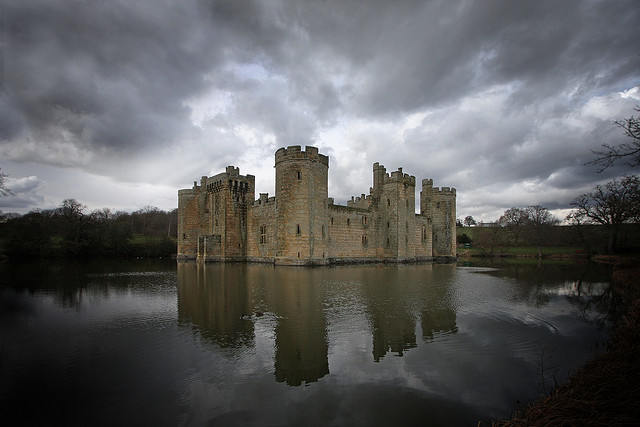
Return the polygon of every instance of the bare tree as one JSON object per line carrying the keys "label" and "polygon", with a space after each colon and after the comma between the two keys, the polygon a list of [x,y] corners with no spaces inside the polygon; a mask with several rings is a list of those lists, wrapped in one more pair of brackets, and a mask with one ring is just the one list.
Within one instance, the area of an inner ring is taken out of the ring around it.
{"label": "bare tree", "polygon": [[542,259],[542,245],[546,234],[545,233],[549,226],[555,225],[559,223],[559,220],[545,208],[539,205],[533,205],[526,208],[528,219],[527,224],[532,232],[532,235],[538,249],[538,257]]}
{"label": "bare tree", "polygon": [[[592,152],[599,157],[587,163],[601,166],[598,172],[603,171],[614,164],[615,161],[625,158],[630,166],[635,167],[640,166],[640,117],[632,117],[612,122],[617,126],[623,129],[624,133],[630,140],[616,146],[608,144],[602,144],[602,150],[593,150]],[[640,112],[640,107],[636,105],[635,111]]]}
{"label": "bare tree", "polygon": [[584,229],[583,225],[587,222],[585,217],[581,214],[576,211],[572,211],[566,216],[565,221],[575,229],[587,252],[587,253],[591,253],[591,246]]}
{"label": "bare tree", "polygon": [[476,222],[473,217],[469,215],[470,216],[466,216],[463,222],[464,224],[465,225],[470,227],[476,225]]}
{"label": "bare tree", "polygon": [[85,222],[85,216],[84,211],[86,210],[86,206],[74,199],[65,199],[57,209],[57,213],[63,220],[65,229],[64,233],[66,236],[66,241],[69,245],[69,247],[73,247],[72,251],[77,251],[80,243],[80,236],[83,225]]}
{"label": "bare tree", "polygon": [[83,217],[86,206],[74,199],[65,199],[61,204],[58,209],[60,215],[66,218],[74,219]]}
{"label": "bare tree", "polygon": [[10,189],[9,190],[6,186],[6,179],[8,175],[4,173],[3,173],[0,168],[0,197],[6,197],[13,194]]}
{"label": "bare tree", "polygon": [[640,178],[636,175],[629,175],[618,179],[614,179],[603,185],[597,185],[593,192],[580,195],[570,204],[576,209],[572,212],[574,219],[580,220],[584,223],[600,224],[606,227],[609,232],[608,250],[610,254],[616,251],[618,235],[621,225],[625,223],[640,222]]}
{"label": "bare tree", "polygon": [[491,257],[495,255],[496,247],[500,245],[500,239],[502,227],[497,223],[486,223],[486,225],[478,229],[474,238],[474,242],[484,255]]}
{"label": "bare tree", "polygon": [[513,207],[506,210],[503,215],[499,218],[498,223],[507,229],[513,237],[513,245],[517,246],[519,238],[525,226],[529,220],[529,216],[526,209]]}

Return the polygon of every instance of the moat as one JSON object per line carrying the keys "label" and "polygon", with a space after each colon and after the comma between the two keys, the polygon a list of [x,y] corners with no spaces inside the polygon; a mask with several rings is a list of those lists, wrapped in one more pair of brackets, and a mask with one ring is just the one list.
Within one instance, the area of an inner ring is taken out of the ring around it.
{"label": "moat", "polygon": [[48,262],[0,266],[0,400],[6,425],[25,424],[102,425],[385,425],[392,424],[473,425],[508,416],[583,364],[606,340],[618,300],[609,290],[606,266],[583,264],[520,265],[495,267],[457,264],[370,265],[303,268],[253,264],[205,264],[139,260],[84,263]]}

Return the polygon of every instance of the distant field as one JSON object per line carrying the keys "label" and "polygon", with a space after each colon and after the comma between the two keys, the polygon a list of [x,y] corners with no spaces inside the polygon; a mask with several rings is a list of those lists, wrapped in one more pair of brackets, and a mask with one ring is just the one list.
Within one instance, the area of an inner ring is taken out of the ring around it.
{"label": "distant field", "polygon": [[[464,238],[461,243],[471,240],[471,248],[467,256],[478,256],[490,252],[493,245],[493,253],[503,254],[507,256],[537,256],[537,243],[534,234],[526,228],[522,229],[516,237],[508,228],[502,227],[457,227],[456,231],[459,238]],[[597,254],[607,253],[610,235],[610,231],[606,227],[597,225],[587,225],[582,227],[566,226],[554,226],[546,228],[543,233],[542,243],[543,247],[543,256],[552,256],[573,255],[582,251],[588,252],[592,255]],[[640,224],[623,224],[619,229],[617,241],[617,250],[621,252],[629,252],[640,251]],[[459,246],[458,253],[463,256],[469,251]]]}
{"label": "distant field", "polygon": [[[493,248],[493,256],[513,256],[536,257],[538,256],[538,248],[534,246],[520,246],[516,247],[504,246],[498,246]],[[542,252],[543,256],[572,256],[584,254],[584,251],[582,247],[569,246],[550,246],[548,247],[543,247]],[[491,251],[487,248],[476,248],[472,246],[469,250],[462,247],[458,247],[458,254],[460,257],[471,256],[487,256]]]}

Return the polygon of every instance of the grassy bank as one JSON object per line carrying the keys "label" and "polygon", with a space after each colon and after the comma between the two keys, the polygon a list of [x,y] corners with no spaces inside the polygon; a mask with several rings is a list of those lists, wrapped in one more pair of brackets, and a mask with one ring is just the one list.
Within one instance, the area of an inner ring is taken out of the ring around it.
{"label": "grassy bank", "polygon": [[[483,257],[514,257],[533,258],[538,257],[538,246],[498,246],[491,248],[477,247],[465,248],[461,245],[458,249],[458,258]],[[583,248],[578,246],[542,246],[542,253],[543,257],[554,258],[586,257],[587,255]]]}
{"label": "grassy bank", "polygon": [[[544,397],[530,405],[523,413],[516,414],[512,419],[495,422],[494,426],[564,425],[571,426],[634,425],[640,422],[640,364],[638,357],[640,350],[640,258],[621,258],[615,259],[615,268],[612,281],[614,287],[629,298],[629,308],[623,319],[615,327],[605,352],[597,355],[573,375],[568,383],[556,389],[550,396]],[[614,261],[612,257],[605,261]]]}
{"label": "grassy bank", "polygon": [[[536,251],[538,243],[548,250],[552,248],[557,252],[568,253],[577,250],[593,255],[607,253],[610,235],[610,231],[606,227],[598,225],[570,226],[548,226],[539,238],[532,234],[530,230],[525,227],[521,229],[514,229],[507,227],[484,226],[468,227],[456,227],[456,233],[459,244],[471,243],[473,256],[481,253],[485,256],[490,253],[502,254],[506,256],[519,251]],[[640,251],[640,224],[622,224],[618,233],[616,247],[619,252]]]}

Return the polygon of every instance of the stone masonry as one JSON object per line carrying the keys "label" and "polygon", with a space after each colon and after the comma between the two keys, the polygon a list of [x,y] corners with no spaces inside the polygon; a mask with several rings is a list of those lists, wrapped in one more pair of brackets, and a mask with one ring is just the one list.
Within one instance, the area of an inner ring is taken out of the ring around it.
{"label": "stone masonry", "polygon": [[243,261],[266,262],[284,265],[318,265],[354,262],[397,262],[430,261],[436,259],[456,259],[456,189],[447,187],[433,187],[433,179],[423,179],[420,195],[420,214],[415,213],[415,177],[404,173],[401,168],[389,174],[380,163],[373,164],[373,184],[368,195],[363,194],[348,201],[346,206],[335,204],[333,198],[328,198],[328,177],[329,159],[314,147],[289,146],[275,151],[275,197],[262,193],[255,199],[255,176],[240,175],[238,167],[228,166],[224,172],[211,177],[204,176],[189,189],[178,190],[178,259],[205,261]]}

